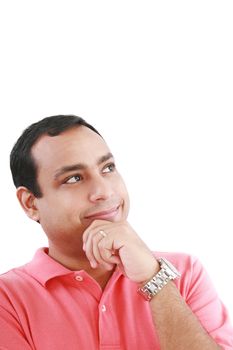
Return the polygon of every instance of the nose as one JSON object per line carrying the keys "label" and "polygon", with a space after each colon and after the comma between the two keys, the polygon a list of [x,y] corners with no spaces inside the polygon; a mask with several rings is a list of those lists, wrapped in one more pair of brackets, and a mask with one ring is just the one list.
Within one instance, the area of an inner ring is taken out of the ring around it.
{"label": "nose", "polygon": [[89,192],[89,200],[94,203],[99,201],[103,201],[109,199],[113,194],[113,186],[109,179],[105,178],[102,176],[96,176],[91,182]]}

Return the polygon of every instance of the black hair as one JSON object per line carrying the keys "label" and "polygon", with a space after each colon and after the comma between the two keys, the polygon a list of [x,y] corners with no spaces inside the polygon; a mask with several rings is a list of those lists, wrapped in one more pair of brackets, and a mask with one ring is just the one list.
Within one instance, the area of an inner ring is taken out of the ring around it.
{"label": "black hair", "polygon": [[80,126],[85,126],[87,127],[101,136],[97,130],[91,125],[86,122],[83,118],[73,115],[56,115],[54,116],[46,117],[25,129],[15,144],[10,154],[10,165],[13,181],[16,187],[24,186],[33,193],[35,197],[39,198],[43,196],[37,180],[37,166],[32,156],[31,151],[32,147],[39,138],[43,135],[56,136],[68,129]]}

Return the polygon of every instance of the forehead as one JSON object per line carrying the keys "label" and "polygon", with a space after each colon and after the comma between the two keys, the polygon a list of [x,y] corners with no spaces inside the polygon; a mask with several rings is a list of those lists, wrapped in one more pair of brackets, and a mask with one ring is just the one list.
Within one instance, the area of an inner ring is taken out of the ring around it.
{"label": "forehead", "polygon": [[61,166],[79,163],[84,163],[90,166],[96,162],[96,159],[110,151],[105,141],[96,133],[90,129],[84,126],[79,126],[65,131],[59,135],[55,136],[44,135],[32,146],[32,154],[39,169],[46,168],[47,170]]}

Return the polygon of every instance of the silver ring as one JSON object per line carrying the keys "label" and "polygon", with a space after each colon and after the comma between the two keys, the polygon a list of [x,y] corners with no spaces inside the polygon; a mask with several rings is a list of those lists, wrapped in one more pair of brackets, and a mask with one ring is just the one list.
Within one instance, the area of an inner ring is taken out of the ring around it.
{"label": "silver ring", "polygon": [[101,230],[98,232],[104,237],[108,236],[107,235],[105,231]]}

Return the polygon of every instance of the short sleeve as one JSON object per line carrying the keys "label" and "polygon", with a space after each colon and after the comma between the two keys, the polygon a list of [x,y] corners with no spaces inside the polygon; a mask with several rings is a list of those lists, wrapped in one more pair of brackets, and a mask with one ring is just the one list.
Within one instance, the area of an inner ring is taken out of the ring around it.
{"label": "short sleeve", "polygon": [[233,328],[230,321],[228,313],[224,305],[220,299],[209,276],[199,260],[195,258],[191,258],[192,263],[190,265],[191,272],[188,284],[184,287],[186,296],[185,298],[186,302],[197,317],[204,328],[210,336],[214,339],[216,343],[223,347],[224,350],[233,350]]}
{"label": "short sleeve", "polygon": [[28,343],[24,334],[15,310],[13,306],[7,296],[1,288],[0,284],[0,350],[32,350],[31,346]]}

